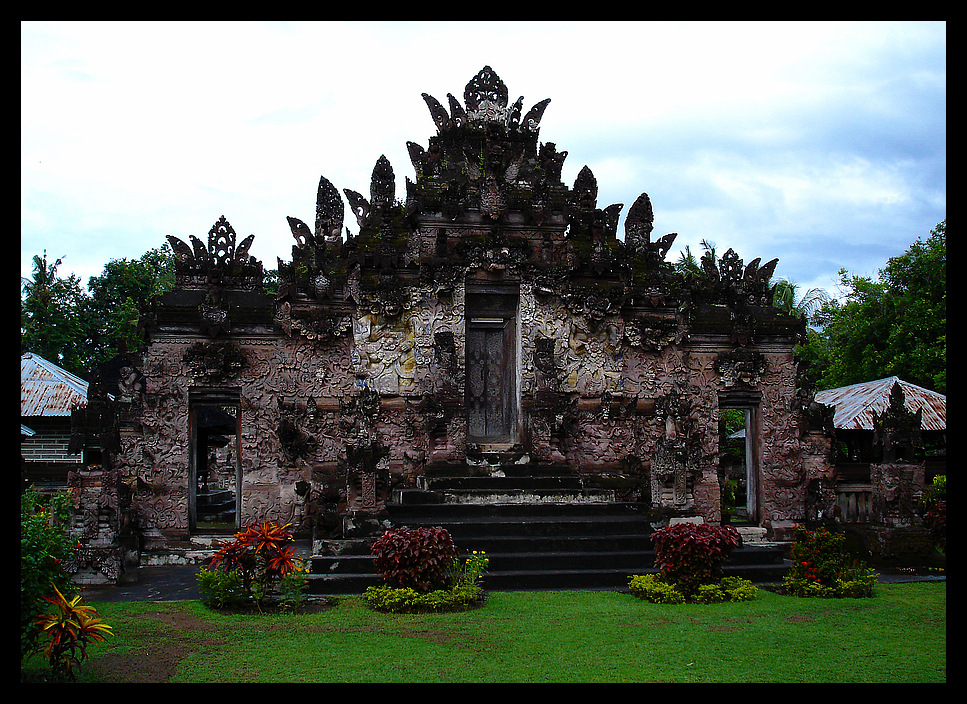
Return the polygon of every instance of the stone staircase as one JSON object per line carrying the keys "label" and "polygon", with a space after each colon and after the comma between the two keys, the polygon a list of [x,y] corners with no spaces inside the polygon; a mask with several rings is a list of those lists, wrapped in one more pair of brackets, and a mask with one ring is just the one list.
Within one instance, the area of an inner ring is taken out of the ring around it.
{"label": "stone staircase", "polygon": [[[654,555],[649,538],[653,528],[646,505],[615,501],[612,491],[584,488],[576,477],[559,472],[535,473],[531,467],[506,466],[486,476],[453,473],[427,478],[423,487],[399,492],[388,507],[390,521],[395,527],[443,526],[463,553],[485,550],[490,562],[483,584],[486,590],[497,591],[552,589],[621,589],[627,587],[629,575],[653,572]],[[326,542],[324,554],[313,554],[309,591],[316,594],[358,593],[381,582],[373,567],[370,549],[372,538]],[[783,547],[751,543],[735,551],[725,571],[760,582],[778,581],[785,570]],[[750,541],[758,537],[751,529],[742,537]]]}
{"label": "stone staircase", "polygon": [[196,520],[205,523],[219,523],[231,525],[235,524],[236,504],[236,498],[235,493],[227,489],[214,489],[198,490],[196,494]]}

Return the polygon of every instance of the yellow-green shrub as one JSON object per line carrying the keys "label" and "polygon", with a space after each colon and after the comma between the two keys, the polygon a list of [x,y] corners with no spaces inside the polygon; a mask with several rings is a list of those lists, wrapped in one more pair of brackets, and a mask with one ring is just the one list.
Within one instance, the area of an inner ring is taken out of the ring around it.
{"label": "yellow-green shrub", "polygon": [[637,597],[655,603],[680,604],[685,602],[685,598],[674,586],[663,581],[660,575],[653,574],[633,575],[629,583],[629,590]]}
{"label": "yellow-green shrub", "polygon": [[480,586],[471,584],[461,584],[449,589],[441,589],[423,593],[409,587],[371,586],[365,590],[363,596],[372,608],[379,611],[395,613],[413,613],[461,610],[476,605],[482,599],[483,591]]}
{"label": "yellow-green shrub", "polygon": [[661,574],[649,574],[647,575],[634,575],[630,578],[629,589],[634,596],[653,603],[673,604],[735,602],[756,599],[758,588],[748,580],[738,577],[724,577],[718,582],[700,585],[690,597],[685,596],[672,584],[668,583]]}
{"label": "yellow-green shrub", "polygon": [[697,590],[692,600],[696,603],[736,602],[756,599],[758,588],[748,580],[734,576],[732,577],[724,577],[717,583],[700,585]]}

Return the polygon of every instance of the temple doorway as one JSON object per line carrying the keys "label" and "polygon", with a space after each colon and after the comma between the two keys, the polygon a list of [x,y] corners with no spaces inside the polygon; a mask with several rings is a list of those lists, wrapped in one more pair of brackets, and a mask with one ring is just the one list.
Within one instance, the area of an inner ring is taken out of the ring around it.
{"label": "temple doorway", "polygon": [[722,521],[734,524],[758,524],[757,486],[758,470],[756,440],[756,406],[720,406],[719,437],[719,463],[722,499]]}
{"label": "temple doorway", "polygon": [[190,433],[189,519],[191,532],[197,534],[235,533],[239,530],[240,498],[240,457],[239,403],[237,394],[232,398],[214,398],[201,395],[190,402],[189,411]]}
{"label": "temple doorway", "polygon": [[518,373],[517,364],[517,307],[518,293],[516,288],[476,286],[468,289],[466,311],[466,397],[468,442],[491,445],[514,444],[517,440]]}

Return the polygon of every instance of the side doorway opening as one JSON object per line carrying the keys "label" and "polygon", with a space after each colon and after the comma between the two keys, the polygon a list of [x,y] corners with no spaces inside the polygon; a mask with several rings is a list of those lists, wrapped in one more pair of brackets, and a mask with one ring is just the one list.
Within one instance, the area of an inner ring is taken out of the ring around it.
{"label": "side doorway opening", "polygon": [[239,523],[241,494],[240,431],[240,402],[238,393],[214,392],[194,392],[189,395],[189,526],[192,534],[232,534],[240,530]]}
{"label": "side doorway opening", "polygon": [[722,501],[722,522],[741,525],[758,525],[758,478],[759,474],[757,438],[757,406],[745,405],[720,405],[719,436],[719,472]]}

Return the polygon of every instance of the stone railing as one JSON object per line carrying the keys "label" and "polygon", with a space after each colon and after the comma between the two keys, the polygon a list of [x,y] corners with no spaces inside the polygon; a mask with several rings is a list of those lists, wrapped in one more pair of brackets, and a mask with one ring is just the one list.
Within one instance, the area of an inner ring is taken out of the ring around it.
{"label": "stone railing", "polygon": [[873,485],[868,483],[843,483],[836,486],[838,522],[843,523],[870,523],[873,519]]}

